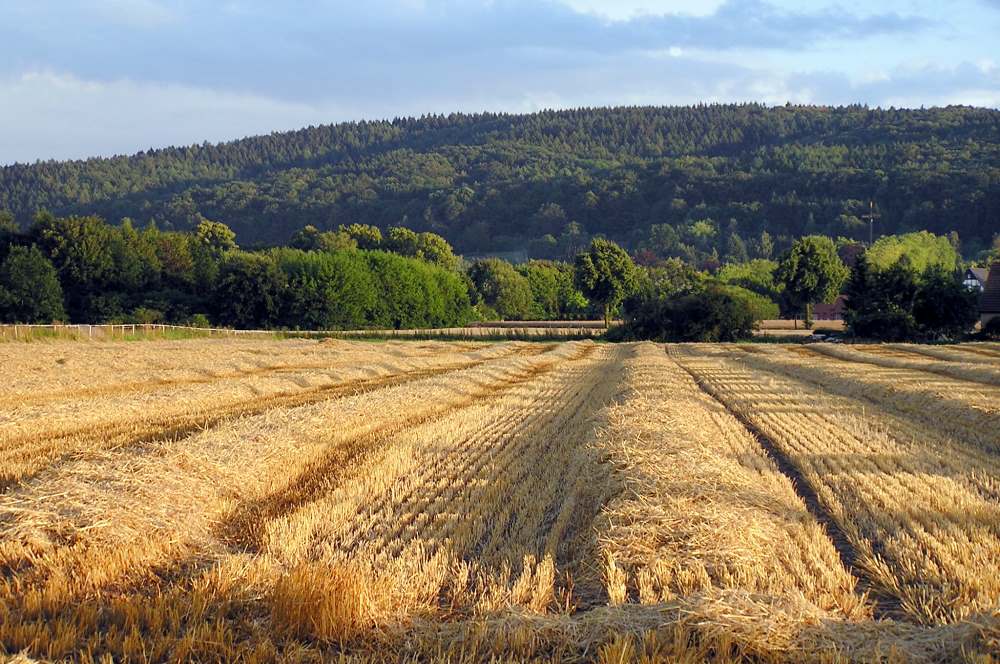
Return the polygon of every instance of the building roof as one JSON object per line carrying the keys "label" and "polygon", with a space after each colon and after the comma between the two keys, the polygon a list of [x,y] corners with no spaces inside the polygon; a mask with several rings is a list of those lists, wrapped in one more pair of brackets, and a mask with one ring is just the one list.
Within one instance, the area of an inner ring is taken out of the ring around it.
{"label": "building roof", "polygon": [[842,293],[831,303],[818,303],[813,306],[813,317],[820,320],[837,320],[842,318],[846,302],[846,298]]}
{"label": "building roof", "polygon": [[980,298],[980,311],[983,313],[1000,313],[1000,261],[992,263],[986,284]]}
{"label": "building roof", "polygon": [[984,284],[986,283],[990,271],[989,268],[971,267],[967,269],[967,275],[970,275],[974,277]]}

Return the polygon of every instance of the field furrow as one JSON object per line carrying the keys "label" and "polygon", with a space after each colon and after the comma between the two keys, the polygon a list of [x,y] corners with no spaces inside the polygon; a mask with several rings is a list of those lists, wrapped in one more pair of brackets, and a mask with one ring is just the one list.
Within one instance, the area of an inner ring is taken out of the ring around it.
{"label": "field furrow", "polygon": [[[372,570],[390,567],[395,560],[408,559],[439,565],[442,558],[453,561],[469,575],[480,576],[473,592],[461,602],[478,608],[495,601],[497,577],[522,574],[532,563],[549,559],[562,572],[577,568],[582,554],[574,548],[610,487],[609,469],[600,465],[586,445],[592,437],[592,415],[615,393],[616,353],[602,350],[566,363],[515,388],[398,435],[386,455],[351,482],[340,485],[328,495],[270,526],[268,552],[284,560],[322,560],[335,565],[357,564]],[[449,592],[456,595],[467,589],[452,583]]]}
{"label": "field furrow", "polygon": [[16,380],[0,384],[0,404],[6,406],[37,401],[117,394],[132,386],[141,389],[150,384],[166,385],[215,380],[220,377],[248,375],[286,367],[308,368],[313,365],[334,363],[340,360],[369,361],[376,362],[403,357],[416,359],[441,353],[454,353],[473,350],[484,345],[471,343],[409,342],[389,342],[378,344],[337,341],[225,339],[204,339],[192,344],[187,341],[149,341],[141,343],[97,342],[74,345],[62,343],[18,344],[0,344],[0,363]]}
{"label": "field furrow", "polygon": [[992,367],[981,361],[977,362],[969,358],[962,361],[946,361],[940,357],[923,356],[910,351],[908,347],[895,347],[888,349],[876,346],[849,346],[825,344],[810,344],[802,347],[807,351],[842,360],[867,364],[885,368],[908,370],[935,374],[960,381],[966,381],[1000,388],[1000,365]]}
{"label": "field furrow", "polygon": [[856,589],[857,581],[842,562],[835,544],[795,490],[794,481],[780,469],[758,440],[718,401],[701,390],[695,381],[658,346],[645,343],[625,365],[625,389],[622,401],[609,410],[601,441],[624,475],[626,491],[607,507],[599,537],[610,567],[622,571],[611,594],[625,600],[653,603],[708,590],[761,592],[778,597],[798,593],[818,608],[856,617],[867,615],[871,609]]}
{"label": "field furrow", "polygon": [[[51,414],[62,414],[73,409],[82,411],[96,400],[106,403],[116,396],[124,395],[127,399],[141,395],[166,392],[172,390],[178,394],[187,394],[201,386],[209,386],[215,390],[231,389],[230,384],[238,385],[254,379],[271,377],[284,378],[290,382],[307,380],[314,374],[322,375],[340,369],[357,367],[361,362],[375,364],[383,363],[387,359],[375,350],[367,358],[357,352],[345,353],[320,353],[326,358],[321,361],[290,363],[264,363],[259,365],[239,367],[225,371],[201,370],[198,375],[175,378],[155,378],[131,382],[118,382],[83,388],[10,395],[0,399],[0,416],[3,420],[24,419],[34,412],[45,412]],[[440,349],[440,353],[457,354],[457,349]],[[428,355],[418,354],[407,359],[420,360]]]}
{"label": "field furrow", "polygon": [[893,352],[905,353],[955,362],[973,363],[992,368],[1000,367],[1000,348],[982,343],[967,343],[960,345],[941,346],[906,344],[888,344],[884,346],[871,348],[883,348]]}
{"label": "field furrow", "polygon": [[1000,388],[947,377],[933,376],[913,369],[875,367],[854,361],[800,350],[769,349],[765,352],[748,353],[741,359],[751,365],[770,371],[776,371],[810,382],[823,389],[846,397],[864,399],[876,406],[887,409],[910,422],[919,422],[922,436],[930,430],[958,445],[995,455],[1000,452]]}
{"label": "field furrow", "polygon": [[[968,457],[955,459],[946,441],[932,441],[910,429],[896,417],[874,406],[822,391],[818,386],[769,369],[756,354],[739,361],[732,359],[727,352],[704,353],[686,349],[674,351],[678,359],[717,398],[764,433],[805,479],[858,552],[858,570],[883,599],[896,603],[910,619],[932,624],[959,620],[994,607],[1000,598],[1000,506],[969,486],[974,474],[985,468]],[[989,454],[978,458],[990,474],[997,472]]]}
{"label": "field furrow", "polygon": [[0,386],[0,541],[0,660],[163,662],[602,662],[984,662],[1000,653],[1000,464],[998,386],[990,383],[992,346],[933,348],[940,357],[887,347],[820,350],[773,344],[718,345],[602,344],[591,341],[480,344],[192,340],[188,342],[0,344],[0,361],[11,360],[14,379]]}
{"label": "field furrow", "polygon": [[[282,491],[335,466],[342,449],[363,451],[373,438],[389,436],[421,418],[436,417],[521,381],[587,349],[569,343],[556,350],[538,354],[503,356],[476,366],[378,390],[295,408],[274,410],[193,435],[181,446],[160,442],[141,448],[106,450],[46,471],[0,498],[0,569],[17,572],[19,584],[33,578],[44,587],[64,587],[67,599],[115,583],[141,579],[152,566],[161,566],[192,547],[206,552],[229,545],[217,535],[228,532],[226,522],[248,505],[281,503],[288,497]],[[81,564],[90,559],[91,575],[66,576],[67,570]],[[72,533],[87,532],[83,541]]]}
{"label": "field furrow", "polygon": [[0,416],[4,428],[0,432],[0,490],[32,476],[47,466],[82,452],[123,447],[144,443],[178,441],[196,432],[234,420],[281,408],[292,408],[363,392],[380,389],[439,374],[471,367],[508,354],[537,353],[545,347],[512,345],[469,353],[441,354],[416,362],[403,359],[375,364],[352,365],[326,373],[304,374],[234,383],[227,390],[216,384],[203,385],[200,392],[189,388],[164,390],[154,395],[142,394],[100,401],[64,404],[64,408],[34,408],[32,413],[17,412]]}

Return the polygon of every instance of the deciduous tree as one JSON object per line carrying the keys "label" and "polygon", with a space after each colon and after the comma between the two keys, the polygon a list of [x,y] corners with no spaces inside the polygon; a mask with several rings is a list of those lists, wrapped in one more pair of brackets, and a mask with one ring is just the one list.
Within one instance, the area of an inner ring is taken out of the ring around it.
{"label": "deciduous tree", "polygon": [[812,327],[812,305],[817,302],[830,302],[838,295],[849,273],[837,254],[833,241],[824,236],[808,236],[795,241],[789,251],[784,254],[775,273],[775,280],[781,285],[794,306],[803,308],[806,327]]}
{"label": "deciduous tree", "polygon": [[49,323],[56,320],[64,320],[63,293],[55,268],[39,249],[33,246],[29,247],[13,246],[0,265],[0,321],[11,323]]}
{"label": "deciduous tree", "polygon": [[612,313],[626,296],[632,291],[636,284],[636,267],[629,255],[615,243],[604,239],[594,239],[586,252],[578,255],[575,262],[575,281],[583,294],[602,307],[606,327],[610,326]]}

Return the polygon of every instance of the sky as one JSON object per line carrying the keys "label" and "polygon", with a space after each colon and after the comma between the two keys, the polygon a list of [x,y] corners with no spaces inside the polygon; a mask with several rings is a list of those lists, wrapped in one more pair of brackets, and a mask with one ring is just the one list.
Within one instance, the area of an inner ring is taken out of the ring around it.
{"label": "sky", "polygon": [[1,0],[0,19],[0,164],[132,153],[150,148],[219,141],[325,123],[460,111],[530,112],[550,108],[745,102],[914,107],[959,104],[1000,108],[1000,0],[797,0],[183,0]]}

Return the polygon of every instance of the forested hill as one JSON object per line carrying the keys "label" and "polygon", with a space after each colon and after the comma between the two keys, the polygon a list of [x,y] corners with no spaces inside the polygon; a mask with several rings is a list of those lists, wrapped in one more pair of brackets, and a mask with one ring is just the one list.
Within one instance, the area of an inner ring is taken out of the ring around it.
{"label": "forested hill", "polygon": [[115,222],[125,217],[165,229],[189,229],[203,217],[230,225],[244,244],[284,242],[307,223],[323,229],[354,222],[438,232],[466,253],[526,249],[537,255],[564,251],[565,239],[600,232],[636,249],[649,239],[651,225],[670,225],[677,242],[724,251],[733,234],[750,244],[765,230],[779,244],[806,232],[867,239],[868,225],[861,218],[873,198],[878,208],[877,234],[926,229],[941,234],[958,232],[965,253],[984,247],[1000,229],[1000,111],[962,107],[920,110],[739,105],[689,107],[589,109],[518,115],[455,115],[329,125],[211,145],[154,150],[127,157],[6,166],[0,169],[0,205],[25,225],[40,208],[59,215],[93,213]]}

